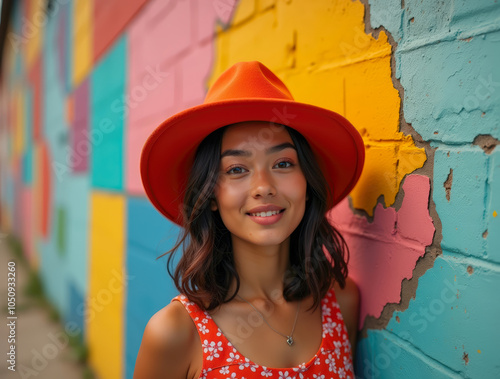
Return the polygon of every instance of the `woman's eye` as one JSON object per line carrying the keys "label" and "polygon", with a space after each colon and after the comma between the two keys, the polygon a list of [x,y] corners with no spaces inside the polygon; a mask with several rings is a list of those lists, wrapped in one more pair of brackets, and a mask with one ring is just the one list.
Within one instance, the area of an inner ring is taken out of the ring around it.
{"label": "woman's eye", "polygon": [[287,168],[293,166],[293,164],[291,162],[287,161],[281,161],[283,162],[278,162],[275,166],[275,167],[280,168]]}
{"label": "woman's eye", "polygon": [[241,174],[245,172],[245,169],[241,167],[237,166],[239,167],[234,167],[229,169],[227,172],[227,174]]}

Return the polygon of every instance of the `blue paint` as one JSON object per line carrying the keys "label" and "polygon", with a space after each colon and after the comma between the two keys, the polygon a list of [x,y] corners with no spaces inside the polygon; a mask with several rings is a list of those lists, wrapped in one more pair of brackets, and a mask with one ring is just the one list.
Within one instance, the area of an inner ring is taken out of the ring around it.
{"label": "blue paint", "polygon": [[500,130],[497,121],[500,117],[500,75],[498,71],[500,64],[500,50],[497,43],[500,37],[497,20],[500,16],[500,7],[495,0],[437,2],[430,0],[404,2],[405,8],[401,9],[400,2],[393,0],[370,0],[370,12],[372,27],[384,26],[398,44],[395,52],[396,64],[396,75],[401,81],[404,91],[403,107],[405,118],[426,141],[435,140],[455,143],[460,142],[471,142],[477,134],[491,134],[499,138]]}
{"label": "blue paint", "polygon": [[[500,340],[496,331],[491,329],[498,321],[500,314],[500,301],[495,301],[500,283],[500,266],[490,264],[481,260],[468,258],[444,251],[442,256],[437,258],[433,267],[420,278],[415,299],[410,300],[409,308],[403,312],[396,312],[386,328],[404,339],[410,340],[423,353],[447,366],[464,377],[481,378],[489,378],[500,377],[500,362],[497,355],[500,350]],[[464,359],[464,353],[468,355],[468,364]],[[474,270],[468,273],[469,266]],[[399,316],[399,322],[395,319]]]}
{"label": "blue paint", "polygon": [[91,75],[91,132],[95,137],[92,147],[91,171],[92,175],[92,187],[115,190],[122,190],[124,178],[124,121],[125,115],[121,112],[117,112],[112,106],[115,100],[119,100],[123,98],[125,91],[126,69],[126,37],[121,37],[97,65]]}
{"label": "blue paint", "polygon": [[78,333],[80,338],[80,342],[83,343],[84,342],[83,338],[85,331],[85,324],[84,320],[85,308],[85,298],[83,293],[75,286],[73,282],[69,281],[68,283],[69,291],[69,311],[66,318],[66,322],[65,326],[69,329],[67,331],[71,332],[75,331],[75,334]]}
{"label": "blue paint", "polygon": [[22,165],[22,178],[24,186],[29,186],[32,184],[33,172],[33,91],[30,87],[26,87],[24,94],[25,104],[23,104],[24,116],[24,151]]}
{"label": "blue paint", "polygon": [[[459,148],[439,149],[435,152],[433,198],[436,205],[436,209],[441,219],[443,239],[441,244],[443,248],[462,252],[480,257],[484,257],[484,248],[485,242],[482,235],[487,228],[485,218],[485,206],[486,188],[485,179],[488,173],[487,157],[479,147],[474,146],[469,148]],[[453,172],[453,180],[450,195],[450,200],[448,201],[443,183],[447,180],[451,168]]]}
{"label": "blue paint", "polygon": [[[486,218],[487,232],[485,250],[487,253],[485,258],[491,259],[493,261],[500,262],[500,180],[500,145],[495,150],[491,155],[489,159],[489,167],[488,194],[488,202]],[[495,218],[492,213],[496,211],[497,215]]]}
{"label": "blue paint", "polygon": [[88,294],[89,266],[89,245],[90,205],[90,179],[89,175],[70,175],[65,182],[67,191],[67,194],[62,202],[66,210],[68,224],[67,233],[67,244],[70,248],[67,251],[66,260],[68,277],[72,279],[72,284],[76,290],[83,294]]}
{"label": "blue paint", "polygon": [[368,330],[368,337],[359,342],[357,349],[356,372],[355,370],[356,379],[376,379],[380,378],[389,379],[419,379],[423,378],[430,379],[437,379],[460,378],[456,373],[424,356],[420,351],[404,340],[393,334],[384,330]]}
{"label": "blue paint", "polygon": [[[436,259],[434,266],[418,279],[416,298],[411,300],[408,310],[394,314],[386,329],[381,331],[368,331],[368,337],[360,342],[358,349],[358,376],[366,367],[379,370],[375,377],[387,378],[396,377],[414,378],[429,377],[500,377],[500,363],[495,355],[500,349],[498,333],[492,331],[500,314],[500,306],[495,293],[500,286],[500,216],[493,217],[494,210],[500,213],[500,200],[496,194],[500,193],[500,160],[498,150],[489,156],[472,143],[477,135],[484,134],[500,139],[500,73],[499,25],[500,9],[497,0],[435,2],[431,0],[406,0],[403,10],[396,0],[369,0],[371,27],[383,26],[392,36],[397,45],[395,49],[396,76],[404,89],[403,108],[405,119],[425,141],[429,141],[435,150],[433,170],[432,196],[442,229],[442,247],[445,253]],[[390,342],[390,346],[407,345],[387,370],[377,367],[384,344]],[[453,168],[453,179],[448,201],[444,185],[450,172]],[[459,297],[453,297],[451,292],[454,285],[458,286]],[[428,369],[437,365],[436,371]],[[467,365],[464,353],[469,357]]]}
{"label": "blue paint", "polygon": [[127,202],[127,244],[126,248],[127,272],[129,279],[127,283],[126,314],[125,372],[127,378],[132,378],[136,359],[145,326],[152,315],[160,309],[169,304],[170,300],[178,293],[166,270],[166,258],[155,260],[158,256],[170,249],[176,243],[179,228],[160,215],[145,198],[129,198]]}

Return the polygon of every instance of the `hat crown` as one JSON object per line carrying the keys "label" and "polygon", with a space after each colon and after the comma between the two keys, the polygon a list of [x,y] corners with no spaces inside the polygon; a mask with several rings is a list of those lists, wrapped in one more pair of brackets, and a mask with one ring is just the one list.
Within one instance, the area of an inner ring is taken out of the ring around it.
{"label": "hat crown", "polygon": [[272,72],[265,66],[262,63],[255,61],[249,62],[240,62],[234,65],[223,73],[214,83],[207,94],[204,103],[212,103],[227,100],[257,98],[261,99],[265,98],[272,99],[294,100],[290,92],[283,82]]}

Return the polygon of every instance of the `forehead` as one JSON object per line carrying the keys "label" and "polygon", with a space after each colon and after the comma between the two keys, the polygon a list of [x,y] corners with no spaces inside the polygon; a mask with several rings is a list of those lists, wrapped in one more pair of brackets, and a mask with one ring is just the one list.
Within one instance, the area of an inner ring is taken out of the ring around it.
{"label": "forehead", "polygon": [[231,149],[243,149],[248,150],[253,149],[257,149],[275,145],[287,142],[293,143],[289,134],[285,127],[281,125],[268,122],[256,121],[249,121],[236,124],[227,127],[223,135],[222,142],[222,150]]}

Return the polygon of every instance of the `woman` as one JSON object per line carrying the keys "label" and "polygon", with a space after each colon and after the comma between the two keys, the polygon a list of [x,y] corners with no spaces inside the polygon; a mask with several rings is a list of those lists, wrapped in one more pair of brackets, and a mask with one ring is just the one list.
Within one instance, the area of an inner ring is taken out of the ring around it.
{"label": "woman", "polygon": [[272,72],[259,62],[240,62],[224,72],[208,92],[205,103],[174,115],[157,128],[145,145],[141,159],[141,172],[147,195],[158,210],[171,220],[183,226],[185,233],[173,251],[183,246],[183,254],[172,277],[181,294],[151,318],[146,328],[136,363],[134,378],[250,378],[254,377],[353,378],[352,357],[356,339],[359,298],[356,285],[347,278],[347,249],[341,236],[326,220],[325,213],[348,194],[358,180],[364,160],[363,144],[360,136],[348,121],[334,112],[294,101],[287,88]]}

